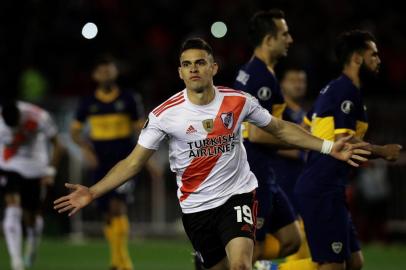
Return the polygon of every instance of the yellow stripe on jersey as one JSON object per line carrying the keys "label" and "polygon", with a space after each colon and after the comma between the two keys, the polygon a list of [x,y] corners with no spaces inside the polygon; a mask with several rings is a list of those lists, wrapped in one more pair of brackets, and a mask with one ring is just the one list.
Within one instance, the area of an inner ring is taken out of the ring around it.
{"label": "yellow stripe on jersey", "polygon": [[361,121],[356,121],[356,130],[345,128],[335,129],[334,123],[334,119],[331,115],[330,117],[323,117],[325,118],[318,117],[314,118],[311,124],[311,132],[313,135],[323,139],[330,140],[335,140],[335,135],[347,133],[351,135],[355,135],[356,138],[362,139],[364,136],[368,128],[368,123]]}
{"label": "yellow stripe on jersey", "polygon": [[368,127],[368,123],[361,121],[357,121],[356,124],[356,138],[363,139],[363,138],[365,135],[367,131]]}
{"label": "yellow stripe on jersey", "polygon": [[315,136],[320,138],[323,139],[334,141],[335,138],[334,133],[334,118],[331,116],[327,117],[323,118],[317,117],[313,118],[311,126],[311,133]]}
{"label": "yellow stripe on jersey", "polygon": [[284,104],[276,104],[272,105],[272,115],[277,118],[282,119],[282,115],[287,105],[285,104],[287,103],[282,103]]}
{"label": "yellow stripe on jersey", "polygon": [[350,135],[354,135],[355,133],[355,131],[351,129],[341,128],[343,129],[335,129],[334,132],[335,135],[347,133]]}
{"label": "yellow stripe on jersey", "polygon": [[305,125],[310,127],[312,123],[311,121],[308,117],[304,116],[303,118],[303,122]]}
{"label": "yellow stripe on jersey", "polygon": [[111,140],[125,138],[131,136],[132,131],[133,129],[132,122],[129,115],[125,114],[104,114],[100,115],[92,115],[88,117],[90,129],[90,138],[94,140]]}
{"label": "yellow stripe on jersey", "polygon": [[117,88],[113,88],[112,91],[111,91],[107,93],[99,89],[97,89],[95,93],[95,97],[99,100],[104,103],[110,103],[116,99],[119,95],[120,94],[120,90]]}

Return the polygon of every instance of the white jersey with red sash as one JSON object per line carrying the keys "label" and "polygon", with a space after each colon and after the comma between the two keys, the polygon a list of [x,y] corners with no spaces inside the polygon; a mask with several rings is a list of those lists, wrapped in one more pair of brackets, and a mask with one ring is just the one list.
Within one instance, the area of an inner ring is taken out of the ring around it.
{"label": "white jersey with red sash", "polygon": [[34,178],[38,178],[46,175],[46,170],[49,162],[48,147],[49,138],[56,136],[57,129],[48,112],[39,107],[29,103],[23,102],[18,102],[17,106],[20,112],[20,122],[18,127],[12,128],[8,127],[0,116],[0,169],[18,173],[24,177],[29,179]]}
{"label": "white jersey with red sash", "polygon": [[243,92],[223,87],[215,87],[215,98],[207,105],[194,105],[188,98],[186,89],[176,94],[152,111],[145,126],[140,135],[138,143],[142,146],[149,149],[157,149],[164,138],[169,138],[169,158],[171,170],[177,174],[178,196],[183,213],[192,213],[214,208],[223,204],[233,195],[250,192],[257,187],[257,181],[254,175],[250,170],[241,137],[241,122],[248,121],[261,127],[270,123],[272,117],[269,112],[261,107],[255,98]]}

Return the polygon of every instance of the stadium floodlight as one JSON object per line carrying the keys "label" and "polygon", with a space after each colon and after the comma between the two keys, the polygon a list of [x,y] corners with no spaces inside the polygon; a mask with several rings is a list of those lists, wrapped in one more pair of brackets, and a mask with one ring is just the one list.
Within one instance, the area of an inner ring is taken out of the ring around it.
{"label": "stadium floodlight", "polygon": [[227,32],[227,27],[225,23],[221,21],[216,21],[218,22],[214,22],[211,27],[211,32],[213,36],[217,38],[221,38],[225,36]]}
{"label": "stadium floodlight", "polygon": [[87,39],[91,39],[95,38],[98,32],[98,28],[97,28],[96,24],[92,23],[93,22],[89,22],[85,24],[82,29],[82,36]]}

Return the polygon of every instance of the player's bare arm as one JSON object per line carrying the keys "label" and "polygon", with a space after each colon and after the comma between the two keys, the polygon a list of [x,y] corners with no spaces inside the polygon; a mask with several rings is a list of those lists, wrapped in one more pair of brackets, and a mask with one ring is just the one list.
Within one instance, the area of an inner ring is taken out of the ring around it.
{"label": "player's bare arm", "polygon": [[94,185],[89,188],[83,185],[66,183],[65,186],[73,192],[68,195],[64,196],[54,201],[54,208],[60,213],[69,211],[69,216],[73,215],[79,210],[87,205],[92,201],[97,198],[119,186],[139,172],[155,151],[143,147],[137,144],[137,145],[128,157],[117,163],[107,174],[107,175]]}
{"label": "player's bare arm", "polygon": [[[398,144],[391,144],[379,145],[369,144],[364,148],[372,153],[369,158],[369,159],[382,158],[388,161],[396,161],[399,157],[402,146]],[[364,142],[361,140],[353,137],[350,142],[353,143],[357,143]],[[340,139],[346,136],[346,134],[339,134],[335,136],[336,140]]]}
{"label": "player's bare arm", "polygon": [[73,122],[71,125],[70,130],[70,134],[72,139],[80,148],[85,159],[87,165],[91,168],[96,168],[98,165],[98,160],[93,148],[93,147],[89,142],[84,139],[82,135],[83,129],[82,125],[78,122]]}
{"label": "player's bare arm", "polygon": [[[367,160],[366,158],[360,155],[370,155],[369,151],[362,149],[369,144],[364,142],[356,143],[349,143],[352,137],[348,136],[340,139],[333,143],[330,143],[314,136],[298,125],[276,118],[272,118],[272,121],[267,126],[263,127],[264,130],[270,133],[280,140],[299,148],[317,151],[326,153],[339,160],[345,161],[349,164],[355,167],[359,166],[357,162],[363,162]],[[325,149],[328,144],[330,144],[329,149]]]}

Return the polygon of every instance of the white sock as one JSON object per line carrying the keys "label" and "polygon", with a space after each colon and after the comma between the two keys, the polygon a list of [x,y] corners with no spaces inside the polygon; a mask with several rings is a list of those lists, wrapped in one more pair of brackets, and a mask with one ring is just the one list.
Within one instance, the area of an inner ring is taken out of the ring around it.
{"label": "white sock", "polygon": [[24,257],[26,266],[28,267],[32,266],[32,265],[34,261],[36,252],[39,245],[44,225],[44,222],[42,216],[36,216],[34,227],[27,227],[26,232],[27,233],[26,238],[25,250]]}
{"label": "white sock", "polygon": [[8,250],[11,260],[12,269],[22,269],[23,262],[22,257],[22,227],[21,223],[22,217],[22,209],[18,206],[7,206],[4,213],[3,228]]}

